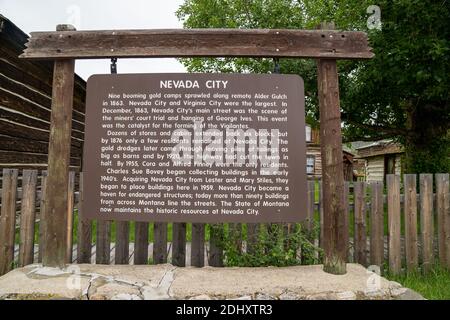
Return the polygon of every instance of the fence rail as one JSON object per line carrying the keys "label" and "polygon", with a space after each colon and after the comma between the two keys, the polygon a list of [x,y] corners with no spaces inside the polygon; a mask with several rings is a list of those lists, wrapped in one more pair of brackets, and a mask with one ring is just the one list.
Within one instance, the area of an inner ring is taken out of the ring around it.
{"label": "fence rail", "polygon": [[[348,260],[365,265],[388,266],[391,273],[421,269],[428,271],[436,261],[450,269],[450,210],[449,173],[443,174],[410,174],[402,176],[388,175],[385,186],[382,182],[346,182],[347,211],[349,224],[348,233]],[[212,228],[200,223],[188,224],[184,223],[89,221],[79,218],[83,198],[82,173],[71,172],[69,178],[69,212],[66,255],[67,262],[107,264],[140,264],[169,262],[178,266],[190,265],[200,267],[207,264],[218,267],[223,266],[227,258],[218,242],[224,229]],[[47,202],[42,196],[46,186],[46,171],[28,170],[3,169],[0,193],[1,206],[0,217],[0,274],[4,274],[13,268],[41,261],[43,233],[40,214]],[[323,210],[322,206],[321,181],[308,181],[307,219],[301,224],[305,230],[312,231],[316,225],[320,231],[311,235],[310,241],[320,246],[323,235],[322,222]],[[229,224],[227,231],[239,235],[238,248],[251,254],[255,248],[262,225],[249,223],[244,229],[242,224]],[[286,226],[287,233],[293,228]],[[149,243],[152,232],[153,242]],[[188,243],[188,229],[190,235]]]}

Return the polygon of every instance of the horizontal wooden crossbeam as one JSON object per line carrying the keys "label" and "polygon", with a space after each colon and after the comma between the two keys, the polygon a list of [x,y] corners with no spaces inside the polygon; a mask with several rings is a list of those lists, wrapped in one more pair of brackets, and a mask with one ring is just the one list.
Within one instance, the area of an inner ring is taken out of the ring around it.
{"label": "horizontal wooden crossbeam", "polygon": [[160,29],[158,30],[121,30],[99,31],[76,31],[32,32],[21,58],[46,59],[88,59],[118,57],[122,58],[151,57],[275,57],[308,58],[355,59],[366,59],[374,56],[368,44],[367,34],[363,32],[343,31],[267,29]]}

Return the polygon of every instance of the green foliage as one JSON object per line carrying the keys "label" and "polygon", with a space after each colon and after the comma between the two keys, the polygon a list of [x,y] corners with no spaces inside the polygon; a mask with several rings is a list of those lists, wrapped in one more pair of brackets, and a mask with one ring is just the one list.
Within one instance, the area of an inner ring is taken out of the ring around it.
{"label": "green foliage", "polygon": [[400,283],[404,286],[412,289],[423,295],[426,299],[439,300],[450,300],[450,271],[445,269],[437,264],[427,273],[420,273],[420,272],[404,274],[396,276],[387,274],[387,278]]}
{"label": "green foliage", "polygon": [[[449,145],[448,133],[450,128],[449,96],[450,80],[450,29],[447,24],[450,19],[450,6],[448,1],[422,0],[382,0],[375,2],[381,9],[382,30],[368,30],[367,20],[371,14],[366,9],[374,2],[363,0],[326,0],[322,1],[306,0],[293,1],[287,0],[186,0],[177,12],[178,18],[183,21],[185,28],[275,28],[314,29],[321,21],[334,21],[338,29],[367,31],[375,57],[366,61],[339,61],[342,117],[344,121],[343,133],[346,141],[383,139],[390,138],[400,142],[406,147],[406,172],[450,172]],[[190,72],[206,72],[267,73],[273,71],[273,62],[269,59],[229,58],[213,59],[198,58],[181,60]],[[313,124],[318,122],[317,79],[315,62],[311,60],[280,59],[281,73],[302,75],[305,83],[307,120]]]}
{"label": "green foliage", "polygon": [[269,266],[280,266],[278,267],[305,264],[303,265],[317,264],[322,254],[320,249],[315,246],[311,241],[318,232],[317,225],[311,233],[303,230],[301,224],[292,225],[291,230],[288,234],[280,224],[272,224],[268,225],[260,225],[260,230],[256,243],[252,246],[252,250],[243,250],[239,243],[242,241],[241,234],[232,231],[228,228],[228,232],[223,232],[222,241],[218,244],[224,251],[225,260],[224,262],[226,266],[252,267]]}

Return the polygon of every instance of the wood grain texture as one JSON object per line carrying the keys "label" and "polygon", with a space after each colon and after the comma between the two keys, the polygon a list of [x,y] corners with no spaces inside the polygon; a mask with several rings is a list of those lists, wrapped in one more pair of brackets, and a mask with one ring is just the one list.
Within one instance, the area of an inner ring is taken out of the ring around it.
{"label": "wood grain texture", "polygon": [[418,265],[418,247],[417,224],[417,199],[416,182],[417,176],[414,174],[404,174],[404,210],[405,232],[405,245],[406,263],[406,267],[408,272],[413,272],[417,269]]}
{"label": "wood grain texture", "polygon": [[384,261],[384,217],[383,194],[383,182],[370,182],[371,196],[370,231],[370,264],[378,266],[382,268]]}
{"label": "wood grain texture", "polygon": [[450,269],[450,204],[449,181],[449,173],[445,174],[436,174],[435,178],[436,182],[436,193],[437,197],[436,201],[438,220],[439,259],[442,266],[444,266]]}
{"label": "wood grain texture", "polygon": [[154,225],[154,239],[153,256],[153,260],[154,264],[167,263],[167,230],[168,228],[167,223],[161,222],[155,222]]}
{"label": "wood grain texture", "polygon": [[0,275],[3,275],[13,269],[14,253],[15,227],[15,221],[16,210],[15,206],[17,189],[17,185],[18,169],[3,169],[2,190],[2,196],[1,198],[2,202],[0,220]]}
{"label": "wood grain texture", "polygon": [[399,274],[401,271],[401,242],[400,238],[401,234],[401,223],[400,200],[400,176],[390,174],[386,176],[388,197],[388,219],[389,241],[389,267],[390,271],[394,274]]}
{"label": "wood grain texture", "polygon": [[341,117],[340,112],[339,85],[336,60],[330,59],[321,59],[317,61],[318,73],[318,91],[320,115],[320,133],[322,164],[323,213],[323,239],[322,243],[324,251],[324,271],[335,274],[345,274],[348,248],[348,233],[345,200],[342,148]]}
{"label": "wood grain texture", "polygon": [[173,223],[172,234],[172,264],[175,266],[184,267],[186,264],[186,223]]}
{"label": "wood grain texture", "polygon": [[205,224],[199,223],[192,223],[192,231],[191,254],[191,265],[195,267],[203,267],[205,259],[204,252],[205,254]]}
{"label": "wood grain texture", "polygon": [[149,222],[135,222],[135,241],[134,260],[134,264],[138,265],[143,264],[148,264],[148,250],[149,238],[148,240],[149,232]]}
{"label": "wood grain texture", "polygon": [[119,57],[211,57],[217,56],[224,57],[291,57],[363,59],[374,57],[369,47],[367,35],[363,32],[320,30],[254,29],[161,29],[157,30],[116,30],[94,31],[52,32],[32,32],[21,58],[48,59],[75,59]]}
{"label": "wood grain texture", "polygon": [[354,185],[354,261],[365,266],[367,265],[367,240],[366,233],[367,233],[366,226],[366,209],[365,200],[366,186],[365,182],[355,182]]}
{"label": "wood grain texture", "polygon": [[115,253],[115,264],[128,264],[129,262],[129,221],[116,221],[116,230]]}
{"label": "wood grain texture", "polygon": [[[44,239],[45,229],[45,222],[44,224],[45,216],[45,211],[46,213],[45,206],[47,205],[47,201],[45,197],[46,196],[42,196],[40,200],[40,212],[39,219],[40,217],[39,226],[39,241],[38,262],[41,263],[42,259],[44,247],[43,243]],[[41,172],[41,194],[44,195],[46,194],[47,178],[47,170],[45,170]]]}
{"label": "wood grain texture", "polygon": [[68,189],[68,198],[67,213],[66,238],[67,236],[66,245],[66,263],[72,263],[73,257],[73,233],[74,213],[74,209],[75,187],[75,172],[71,171],[69,172]]}
{"label": "wood grain texture", "polygon": [[433,174],[420,174],[420,214],[422,250],[422,267],[425,272],[429,272],[433,265],[433,253],[434,231],[433,224],[434,226],[433,209]]}
{"label": "wood grain texture", "polygon": [[[60,60],[55,62],[54,67],[53,89],[52,94],[52,107],[50,131],[48,163],[48,172],[46,192],[44,196],[47,200],[45,219],[45,231],[43,244],[45,248],[43,251],[42,262],[44,266],[57,267],[64,267],[66,259],[67,228],[61,227],[67,225],[68,200],[68,187],[70,155],[70,149],[72,125],[72,115],[74,80],[74,60]],[[61,32],[66,31],[65,26],[59,25],[56,29]]]}
{"label": "wood grain texture", "polygon": [[80,178],[79,199],[77,209],[78,207],[78,214],[77,251],[77,263],[91,263],[92,243],[92,221],[84,218],[83,215],[83,203],[84,199],[83,184],[84,179],[83,177],[83,173],[80,173]]}
{"label": "wood grain texture", "polygon": [[37,170],[23,170],[22,177],[22,196],[20,218],[20,236],[19,251],[18,266],[22,267],[33,263],[34,253],[34,237],[35,231],[36,199],[37,173],[38,174]]}
{"label": "wood grain texture", "polygon": [[223,251],[222,247],[223,233],[223,224],[212,224],[209,229],[210,233],[210,242],[209,251],[208,264],[213,267],[223,267]]}
{"label": "wood grain texture", "polygon": [[96,239],[96,264],[110,264],[110,260],[111,234],[111,221],[98,220],[96,226],[97,230]]}

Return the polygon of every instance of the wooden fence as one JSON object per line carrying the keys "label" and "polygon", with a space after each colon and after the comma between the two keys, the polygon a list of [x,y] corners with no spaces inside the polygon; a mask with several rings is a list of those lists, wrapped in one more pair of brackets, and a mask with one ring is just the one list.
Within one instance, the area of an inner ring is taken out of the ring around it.
{"label": "wooden fence", "polygon": [[[401,176],[387,175],[386,184],[381,183],[351,182],[346,184],[347,221],[342,221],[348,225],[348,261],[369,265],[387,266],[390,272],[399,273],[403,270],[412,271],[419,269],[429,270],[436,261],[450,269],[450,215],[449,174],[436,174],[404,175],[401,183]],[[75,188],[75,179],[82,181],[82,173],[71,172],[69,182],[69,217],[67,227],[67,244],[66,257],[68,262],[107,264],[140,264],[169,262],[178,266],[190,265],[200,267],[208,264],[212,266],[223,266],[226,258],[217,240],[220,235],[215,228],[207,228],[205,224],[194,223],[189,226],[185,223],[166,223],[91,221],[77,220],[83,198],[82,182],[79,188]],[[46,186],[46,171],[24,170],[20,172],[16,169],[3,169],[3,175],[1,192],[0,239],[0,274],[4,274],[13,268],[42,261],[39,240],[43,231],[40,223],[40,213],[46,205],[46,200],[42,196]],[[310,240],[320,246],[323,236],[321,225],[322,210],[321,181],[308,181],[308,218],[302,226],[311,232],[317,226],[321,229]],[[244,230],[241,224],[230,224],[229,230],[242,232],[246,230],[247,234],[239,244],[242,250],[249,250],[254,247],[259,229],[257,224],[248,224]],[[191,241],[187,243],[187,229],[190,229]],[[208,242],[205,236],[205,229],[210,231]],[[114,226],[115,240],[110,236]],[[149,243],[151,230],[154,241]],[[76,220],[77,230],[73,231]]]}

